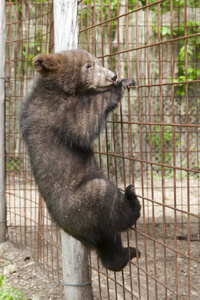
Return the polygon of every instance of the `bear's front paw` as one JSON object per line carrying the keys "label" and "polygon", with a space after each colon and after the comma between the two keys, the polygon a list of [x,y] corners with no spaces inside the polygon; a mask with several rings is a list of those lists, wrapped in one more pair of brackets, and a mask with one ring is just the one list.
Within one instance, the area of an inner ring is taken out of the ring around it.
{"label": "bear's front paw", "polygon": [[135,188],[133,184],[130,184],[130,185],[126,187],[125,193],[128,197],[129,199],[130,197],[130,201],[131,200],[137,199],[135,192]]}
{"label": "bear's front paw", "polygon": [[129,78],[131,79],[123,79],[122,82],[123,88],[125,89],[129,86],[136,86],[136,84],[134,80],[135,79]]}
{"label": "bear's front paw", "polygon": [[126,199],[129,200],[134,208],[134,211],[137,212],[137,218],[139,218],[140,214],[140,208],[141,210],[140,202],[139,202],[135,193],[135,191],[134,184],[133,186],[132,184],[127,187],[126,186],[125,195]]}

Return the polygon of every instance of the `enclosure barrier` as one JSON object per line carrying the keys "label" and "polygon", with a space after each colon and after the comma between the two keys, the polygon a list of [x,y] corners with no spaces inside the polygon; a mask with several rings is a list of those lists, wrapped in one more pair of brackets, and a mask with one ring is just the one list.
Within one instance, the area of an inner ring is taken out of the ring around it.
{"label": "enclosure barrier", "polygon": [[[105,66],[117,73],[119,77],[133,77],[137,83],[137,90],[128,92],[118,108],[109,118],[102,135],[95,144],[96,155],[100,165],[106,175],[123,190],[129,183],[134,183],[138,197],[142,205],[142,215],[136,226],[122,235],[124,244],[136,245],[141,252],[141,258],[132,260],[122,272],[116,273],[104,269],[92,251],[90,258],[90,269],[92,277],[92,288],[95,299],[187,299],[196,300],[199,296],[199,288],[200,258],[199,260],[200,209],[199,205],[200,193],[200,75],[199,59],[200,55],[200,1],[151,0],[143,1],[135,0],[97,1],[78,1],[79,47],[96,55]],[[27,245],[34,249],[35,257],[48,275],[58,281],[62,279],[60,230],[51,222],[42,199],[39,196],[33,180],[26,151],[19,132],[17,117],[19,104],[33,77],[32,58],[39,53],[46,53],[53,50],[53,32],[52,1],[11,1],[5,1],[7,35],[6,58],[6,94],[5,117],[7,222],[9,239],[19,246]]]}
{"label": "enclosure barrier", "polygon": [[4,132],[4,116],[5,94],[5,46],[6,41],[5,24],[5,5],[4,1],[1,1],[0,4],[0,59],[0,112],[0,242],[1,242],[5,241],[6,235],[6,216],[5,195],[5,155]]}

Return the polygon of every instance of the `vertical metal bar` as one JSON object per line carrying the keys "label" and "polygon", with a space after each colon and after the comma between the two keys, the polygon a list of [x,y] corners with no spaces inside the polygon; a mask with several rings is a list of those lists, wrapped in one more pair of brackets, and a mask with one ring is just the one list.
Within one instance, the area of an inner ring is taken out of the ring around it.
{"label": "vertical metal bar", "polygon": [[[89,28],[90,22],[89,16],[90,16],[89,12],[90,8],[89,5],[89,1],[87,0],[87,28],[88,26]],[[87,49],[90,53],[90,32],[88,29],[87,34],[87,46],[88,48]]]}
{"label": "vertical metal bar", "polygon": [[[102,295],[101,286],[102,286],[101,281],[101,275],[100,277],[101,273],[98,271],[98,281],[99,295],[100,299],[102,299]],[[97,263],[98,269],[99,271],[100,269],[100,264],[99,259],[97,259]]]}
{"label": "vertical metal bar", "polygon": [[[20,33],[20,38],[22,38],[22,42],[20,46],[20,54],[19,54],[17,50],[17,42],[16,45],[16,50],[15,55],[16,61],[21,58],[20,80],[19,87],[20,85],[19,94],[21,99],[23,98],[24,94],[24,82],[25,78],[24,69],[25,62],[23,61],[24,57],[23,58],[24,44],[24,21],[26,17],[26,7],[25,3],[22,3],[21,17],[21,21],[19,24],[21,28]],[[20,209],[22,213],[22,209],[23,211],[23,219],[21,213],[20,215],[20,244],[23,244],[23,242],[27,242],[27,215],[27,199],[24,198],[23,205],[23,207],[21,201],[20,202]],[[17,84],[18,78],[16,78],[17,74],[17,72],[15,72],[15,87],[16,89],[15,94],[16,96],[18,91],[17,87]],[[18,12],[17,8],[16,7],[16,20],[18,16],[17,12]],[[18,37],[19,39],[18,32],[16,32],[16,33],[16,41]],[[15,181],[14,183],[14,189],[16,186]],[[18,64],[16,63],[16,69]],[[23,233],[22,229],[23,230],[25,231]]]}
{"label": "vertical metal bar", "polygon": [[[176,210],[177,206],[177,200],[176,181],[176,169],[174,168],[173,172],[174,180],[173,184],[174,188],[174,248],[177,249],[177,214]],[[175,252],[175,283],[176,293],[178,294],[178,256],[176,250]],[[173,41],[173,0],[170,0],[170,22],[171,38]],[[176,166],[176,147],[175,140],[176,128],[177,127],[173,126],[173,165]],[[173,42],[171,42],[171,75],[172,83],[174,80],[174,63],[173,46]],[[175,108],[174,89],[174,85],[172,85],[172,123],[175,124]],[[176,296],[176,300],[178,300],[178,296],[177,294]]]}
{"label": "vertical metal bar", "polygon": [[[164,171],[164,167],[161,167],[161,177],[162,185],[161,183],[162,189],[162,202],[163,208],[162,206],[163,220],[163,239],[164,245],[166,242],[166,226],[165,207],[165,182]],[[160,85],[160,92],[159,90],[160,96],[160,122],[161,126],[160,126],[161,146],[161,162],[163,165],[164,161],[164,150],[165,152],[164,145],[164,141],[163,122],[163,103],[162,92],[162,88]],[[164,278],[166,286],[167,284],[167,272],[166,261],[167,263],[166,254],[166,247],[163,247],[164,257]],[[161,52],[160,45],[158,46],[159,66],[159,81],[161,84]],[[161,26],[160,17],[160,4],[158,4],[158,17],[159,23],[158,36],[158,40],[160,43],[160,24]],[[167,300],[167,290],[165,287],[165,299]]]}
{"label": "vertical metal bar", "polygon": [[5,2],[4,0],[0,0],[0,242],[1,242],[5,241],[6,235],[6,214],[5,193],[5,57],[6,37],[5,14]]}
{"label": "vertical metal bar", "polygon": [[[145,265],[147,274],[146,275],[147,294],[147,300],[151,299],[150,298],[149,291],[149,287],[148,268],[148,257],[146,254],[145,259]],[[149,44],[149,11],[148,7],[147,5],[146,11],[146,43]],[[147,48],[147,71],[147,80],[149,86],[150,84],[150,65],[149,52],[149,48]],[[150,88],[148,85],[148,105],[149,119],[149,123],[151,123],[151,101]],[[150,161],[152,161],[152,127],[153,126],[149,125],[150,147]],[[151,163],[150,169],[151,167],[151,172],[150,170],[151,176],[151,190],[153,194],[153,166]],[[146,3],[148,6],[148,0],[146,2]]]}
{"label": "vertical metal bar", "polygon": [[[105,129],[105,139],[106,143],[105,144],[106,150],[107,156],[106,154],[107,166],[107,175],[109,179],[110,176],[110,169],[109,156],[108,139],[108,131],[110,128],[106,122]],[[101,45],[102,45],[101,50],[101,54],[103,57],[104,53],[104,36],[103,29],[104,31],[104,27],[102,24],[101,29]],[[103,20],[103,1],[101,0],[101,23]],[[104,57],[102,61],[102,62],[104,66]],[[112,156],[110,159],[112,160]],[[99,139],[100,141],[100,136]]]}
{"label": "vertical metal bar", "polygon": [[[126,186],[126,179],[125,164],[125,160],[124,155],[125,151],[124,140],[124,129],[123,118],[124,120],[123,111],[123,106],[121,101],[119,106],[120,108],[120,118],[121,136],[122,150],[122,154],[123,158],[122,159],[123,173],[124,189]],[[123,32],[123,23],[124,23],[120,18],[117,19],[117,34],[118,48],[118,52],[120,52],[122,43],[120,43],[122,38],[124,37],[120,35],[123,35],[122,30]],[[121,77],[121,57],[119,53],[118,55],[118,69],[119,77]],[[120,12],[120,5],[119,0],[117,0],[117,15],[119,18]]]}
{"label": "vertical metal bar", "polygon": [[[128,121],[130,122],[129,129],[130,147],[129,145],[130,151],[127,155],[129,154],[129,156],[133,159],[129,160],[130,168],[129,173],[131,173],[131,182],[135,183],[134,182],[134,178],[133,155],[133,149],[132,132],[131,113],[131,104],[130,89],[128,92]],[[126,47],[128,50],[129,46],[129,16],[126,16]],[[129,264],[130,283],[130,290],[132,295],[131,296],[131,300],[133,300],[133,293],[132,274],[132,264]],[[127,53],[127,77],[130,78],[130,62],[129,53]],[[128,0],[126,0],[125,5],[125,11],[127,14],[128,10]],[[127,239],[128,247],[130,246],[129,237],[129,230],[127,233]],[[130,177],[129,175],[129,179],[130,181]]]}
{"label": "vertical metal bar", "polygon": [[[75,300],[88,300],[92,299],[92,291],[90,281],[88,258],[89,251],[83,244],[66,233],[61,229],[62,248],[63,268],[63,276],[65,296],[66,299]],[[54,22],[55,44],[55,52],[63,50],[69,50],[78,47],[78,27],[77,4],[76,0],[71,1],[67,0],[54,0]],[[85,286],[77,286],[82,284]]]}
{"label": "vertical metal bar", "polygon": [[95,26],[96,25],[96,5],[94,0],[93,7],[93,15],[94,15],[93,19],[94,23],[93,22],[94,26],[96,27],[93,28],[93,39],[92,46],[92,50],[95,56],[97,56],[97,51],[96,53],[97,49],[97,44],[96,40],[97,32],[98,27]]}
{"label": "vertical metal bar", "polygon": [[[101,55],[104,56],[104,27],[105,26],[101,25],[101,30],[100,28],[101,36]],[[103,0],[101,0],[101,10],[100,8],[101,12],[100,14],[101,16],[101,22],[103,22]],[[103,57],[102,61],[103,67],[104,65],[104,59]],[[95,21],[96,23],[96,18]]]}
{"label": "vertical metal bar", "polygon": [[110,290],[109,279],[108,270],[107,268],[105,274],[106,272],[106,282],[107,294],[107,298],[108,300],[112,300],[110,297]]}
{"label": "vertical metal bar", "polygon": [[[187,171],[187,202],[188,220],[187,227],[188,233],[187,237],[188,239],[188,248],[187,253],[188,251],[188,271],[187,269],[188,277],[188,299],[190,299],[190,213],[190,182],[189,171]],[[186,83],[185,87],[186,103],[186,136],[187,142],[186,140],[187,147],[186,152],[187,150],[187,167],[189,170],[190,165],[189,156],[190,149],[189,146],[189,127],[187,126],[189,123],[189,110],[188,91],[188,83]],[[187,1],[185,0],[184,3],[184,35],[187,36]],[[188,69],[187,71],[188,66],[187,51],[187,39],[185,39],[185,81],[187,82],[188,80],[188,73],[187,75]]]}
{"label": "vertical metal bar", "polygon": [[[117,155],[116,146],[116,135],[117,137],[116,131],[117,123],[115,126],[115,113],[113,113],[112,116],[113,126],[112,124],[113,135],[112,133],[114,153],[115,155],[113,159],[114,159],[114,163],[115,177],[115,182],[117,186],[118,184],[118,175],[117,162],[116,153]],[[109,50],[111,54],[112,52],[112,29],[111,22],[109,22]],[[111,5],[111,0],[109,0],[109,6],[108,4],[109,14],[109,18],[110,20],[112,16],[111,13],[112,12]],[[110,56],[110,69],[113,70],[112,56]]]}
{"label": "vertical metal bar", "polygon": [[[7,185],[8,187],[6,191],[7,193],[7,199],[6,197],[7,203],[7,205],[9,209],[8,216],[8,220],[7,220],[9,224],[11,223],[11,219],[13,219],[11,209],[10,210],[11,204],[10,197],[10,193],[7,192],[11,189],[10,188],[11,184],[10,180],[10,176],[7,176]],[[10,5],[8,10],[9,14],[9,18],[8,16],[7,19],[9,23],[9,28],[7,28],[7,33],[10,33],[7,36],[8,43],[9,42],[11,41],[11,31],[12,33],[11,24],[11,9]],[[11,64],[9,64],[9,71],[7,72],[9,83],[9,88],[11,85]],[[13,240],[13,232],[12,231],[7,233],[10,239]],[[9,57],[11,57],[11,44],[9,43]],[[6,136],[7,132],[5,132],[5,142],[6,140]],[[5,146],[5,151],[7,150]],[[8,121],[7,122],[8,124]],[[6,158],[5,159],[6,161]]]}
{"label": "vertical metal bar", "polygon": [[[79,22],[81,29],[80,27],[81,31],[84,27],[83,26],[83,1],[80,2],[82,3],[78,5],[82,5],[81,6],[80,12],[81,10],[80,22]],[[79,39],[80,39],[80,44],[82,49],[83,49],[84,41],[84,32],[81,32]]]}
{"label": "vertical metal bar", "polygon": [[[143,167],[142,158],[143,160],[142,149],[142,127],[143,126],[139,125],[139,131],[140,151],[140,156],[141,164],[140,162],[141,176],[142,196],[142,202],[143,218],[144,226],[143,224],[144,232],[146,231],[145,222],[145,211],[144,192],[144,184]],[[137,50],[136,52],[136,56],[137,80],[137,84],[139,87],[140,83],[140,75],[139,56],[139,50]],[[140,89],[138,89],[138,120],[141,125],[141,102]],[[136,11],[136,48],[138,48],[139,43],[138,24],[138,11]],[[142,298],[141,291],[140,273],[140,269],[138,268],[137,272],[138,284],[138,294],[140,299]],[[146,237],[144,237],[145,253],[145,262],[146,260]],[[138,0],[136,0],[136,8],[138,8]],[[137,257],[137,262],[139,265],[139,261]]]}
{"label": "vertical metal bar", "polygon": [[[8,102],[8,115],[9,121],[8,123],[9,141],[8,145],[9,144],[8,148],[6,152],[10,155],[12,155],[13,151],[12,146],[12,121],[11,117],[12,113],[11,102],[10,100],[13,98],[10,98]],[[13,213],[14,214],[15,234],[15,242],[18,246],[18,232],[20,235],[21,231],[21,227],[20,224],[21,220],[21,216],[19,214],[17,218],[16,209],[14,203],[11,201]],[[15,99],[17,95],[16,91],[17,79],[16,81],[17,73],[16,65],[17,59],[17,44],[16,42],[13,50],[14,60],[13,67],[14,65],[14,76],[10,75],[14,78],[12,85],[13,83],[13,94]],[[17,42],[17,36],[18,26],[20,26],[20,21],[18,25],[17,10],[17,2],[15,6],[14,5],[15,17],[15,23],[16,21],[15,30],[15,39]],[[14,194],[15,192],[15,179],[13,175],[12,182],[12,187]],[[11,33],[11,41],[14,35],[14,29]],[[18,221],[19,223],[18,222],[19,227],[17,229],[16,225]],[[12,14],[12,10],[11,9],[11,14]],[[12,15],[11,16],[11,21],[12,19]],[[17,231],[19,228],[19,232]],[[20,205],[19,208],[20,210]]]}

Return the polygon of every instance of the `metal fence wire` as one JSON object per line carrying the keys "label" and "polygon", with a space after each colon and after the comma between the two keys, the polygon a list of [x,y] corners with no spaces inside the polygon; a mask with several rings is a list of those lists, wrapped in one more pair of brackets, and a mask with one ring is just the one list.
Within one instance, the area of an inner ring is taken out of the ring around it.
{"label": "metal fence wire", "polygon": [[[137,245],[141,252],[141,258],[132,260],[122,272],[116,273],[104,269],[93,252],[90,260],[94,295],[94,299],[198,299],[200,286],[200,208],[199,204],[200,194],[200,38],[200,2],[196,0],[145,0],[98,0],[94,1],[82,0],[79,4],[79,47],[88,51],[97,56],[104,66],[116,72],[120,78],[131,77],[137,81],[137,90],[129,90],[117,109],[110,116],[103,132],[95,144],[96,157],[105,174],[122,189],[132,182],[135,186],[137,194],[142,206],[142,214],[136,226],[122,235],[124,244]],[[61,262],[60,231],[52,222],[34,183],[25,146],[19,132],[18,113],[19,105],[28,88],[33,77],[32,58],[39,53],[53,52],[53,1],[10,1],[6,2],[7,37],[6,60],[6,121],[5,125],[6,137],[6,188],[8,231],[8,238],[19,246],[28,245],[34,249],[36,259],[51,278],[61,279]]]}

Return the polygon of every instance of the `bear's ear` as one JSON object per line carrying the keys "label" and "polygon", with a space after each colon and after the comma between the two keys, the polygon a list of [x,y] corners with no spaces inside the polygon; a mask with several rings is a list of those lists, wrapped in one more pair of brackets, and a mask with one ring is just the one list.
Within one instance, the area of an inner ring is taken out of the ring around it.
{"label": "bear's ear", "polygon": [[40,73],[45,73],[51,71],[55,71],[59,69],[61,61],[60,61],[59,57],[54,54],[40,54],[35,57],[34,56],[33,62],[33,66],[36,71]]}

